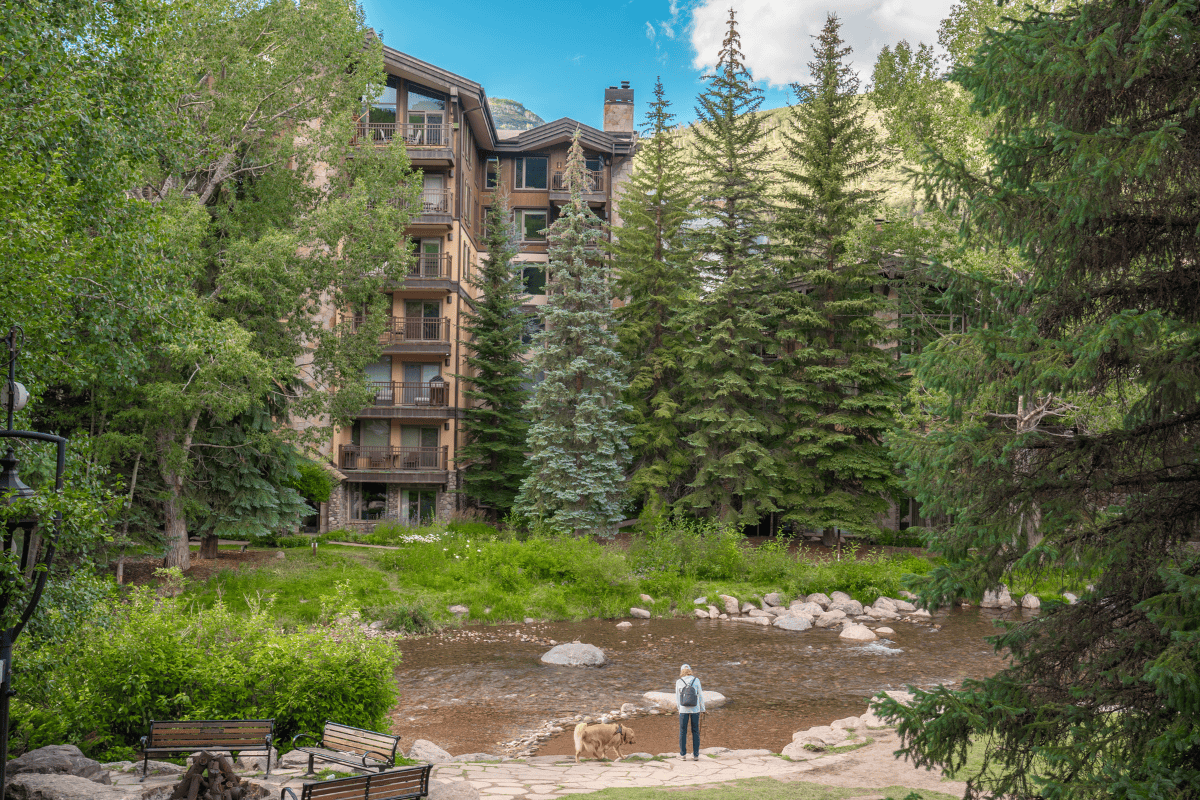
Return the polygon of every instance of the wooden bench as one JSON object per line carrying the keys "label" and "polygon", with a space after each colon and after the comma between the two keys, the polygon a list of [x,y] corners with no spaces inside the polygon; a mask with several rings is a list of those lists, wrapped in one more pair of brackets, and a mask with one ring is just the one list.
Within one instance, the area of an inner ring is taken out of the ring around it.
{"label": "wooden bench", "polygon": [[[381,772],[394,766],[396,753],[400,737],[326,721],[320,740],[315,734],[303,733],[297,734],[292,741],[295,750],[309,755],[307,775],[313,773],[314,759],[332,761],[368,770],[374,767]],[[316,744],[312,746],[299,746],[298,741],[303,738],[315,740]]]}
{"label": "wooden bench", "polygon": [[195,721],[151,721],[149,734],[140,739],[144,757],[142,781],[146,779],[149,755],[171,755],[194,752],[207,749],[242,753],[248,751],[265,753],[268,761],[266,775],[270,774],[270,756],[272,744],[274,720],[199,720]]}
{"label": "wooden bench", "polygon": [[304,783],[298,796],[291,788],[284,787],[281,792],[280,800],[284,800],[289,795],[295,800],[395,800],[407,800],[428,796],[429,780],[432,764],[400,768],[375,774],[323,781]]}

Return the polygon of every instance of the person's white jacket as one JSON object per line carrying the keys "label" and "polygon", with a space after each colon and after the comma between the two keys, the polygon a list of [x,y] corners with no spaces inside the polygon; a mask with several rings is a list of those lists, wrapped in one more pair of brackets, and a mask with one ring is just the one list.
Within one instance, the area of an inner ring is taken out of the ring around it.
{"label": "person's white jacket", "polygon": [[[699,679],[692,675],[682,676],[677,680],[675,687],[675,697],[676,703],[679,708],[679,713],[696,713],[705,712],[703,693]],[[682,706],[680,702],[681,693],[685,685],[690,685],[693,681],[697,695],[697,705],[688,707]]]}

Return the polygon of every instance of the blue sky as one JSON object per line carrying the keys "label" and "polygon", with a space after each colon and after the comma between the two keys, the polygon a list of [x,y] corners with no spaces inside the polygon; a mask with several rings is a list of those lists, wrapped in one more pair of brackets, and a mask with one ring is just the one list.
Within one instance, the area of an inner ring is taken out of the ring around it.
{"label": "blue sky", "polygon": [[853,59],[865,84],[879,49],[902,39],[935,43],[938,23],[949,11],[951,0],[842,0],[834,5],[827,0],[490,0],[460,0],[444,3],[419,3],[397,0],[362,0],[368,22],[389,46],[481,83],[489,96],[516,99],[547,121],[566,116],[601,128],[604,89],[627,79],[635,90],[637,124],[641,126],[656,76],[660,76],[679,123],[693,120],[695,97],[704,87],[702,76],[719,51],[729,7],[738,11],[739,28],[750,69],[766,91],[765,107],[783,106],[789,99],[788,83],[806,80],[813,34],[820,30],[830,10],[842,18],[842,37],[854,50]]}

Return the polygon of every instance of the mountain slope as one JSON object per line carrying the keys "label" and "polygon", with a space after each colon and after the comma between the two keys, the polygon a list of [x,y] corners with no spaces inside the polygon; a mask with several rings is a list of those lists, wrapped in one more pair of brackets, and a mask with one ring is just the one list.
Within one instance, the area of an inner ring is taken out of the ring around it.
{"label": "mountain slope", "polygon": [[527,130],[544,124],[544,120],[536,114],[528,110],[518,101],[502,98],[489,98],[488,103],[497,129],[504,130]]}

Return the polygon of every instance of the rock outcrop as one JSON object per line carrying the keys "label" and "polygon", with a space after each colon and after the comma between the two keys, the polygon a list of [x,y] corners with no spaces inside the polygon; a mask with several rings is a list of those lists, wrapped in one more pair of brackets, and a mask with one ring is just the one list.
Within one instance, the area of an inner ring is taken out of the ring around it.
{"label": "rock outcrop", "polygon": [[541,657],[541,661],[547,664],[567,666],[600,666],[608,662],[602,649],[589,644],[575,642],[560,644],[555,646]]}

